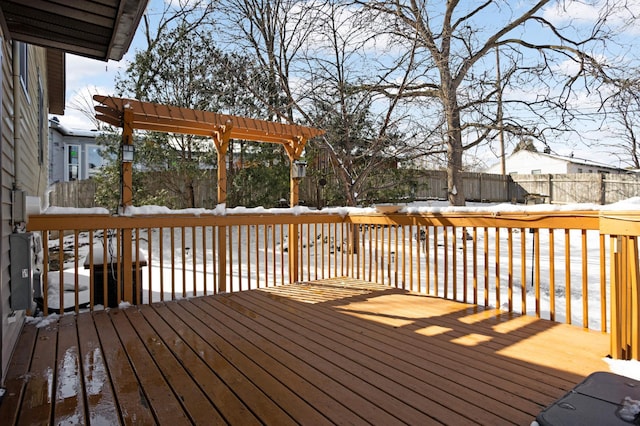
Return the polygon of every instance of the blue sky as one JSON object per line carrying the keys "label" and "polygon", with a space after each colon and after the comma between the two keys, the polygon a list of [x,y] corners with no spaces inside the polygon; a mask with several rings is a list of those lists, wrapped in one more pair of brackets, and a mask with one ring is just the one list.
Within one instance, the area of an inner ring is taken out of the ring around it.
{"label": "blue sky", "polygon": [[[66,128],[89,130],[94,127],[91,121],[81,112],[76,110],[77,105],[93,105],[90,101],[92,95],[96,93],[107,95],[114,94],[114,81],[117,74],[124,72],[128,61],[132,59],[136,48],[140,48],[144,42],[141,33],[141,24],[128,52],[121,62],[110,61],[104,62],[67,54],[66,108],[64,116],[57,116]],[[572,153],[577,157],[594,160],[616,166],[620,165],[616,158],[605,151],[587,147],[577,139],[565,139],[550,143],[553,150],[558,154],[567,156]],[[561,21],[566,22],[570,19],[589,21],[594,17],[594,10],[582,2],[573,2],[572,6],[562,12],[555,8],[548,8],[545,12],[545,18],[557,22]],[[152,17],[162,11],[163,0],[150,0],[147,12]],[[498,161],[494,153],[486,152],[476,154],[483,157],[483,161],[489,165]],[[606,134],[598,134],[585,123],[584,133],[597,138],[607,138]],[[640,12],[640,0],[633,0],[630,5]],[[563,15],[561,18],[558,14],[560,11]],[[632,37],[638,34],[627,34]],[[542,149],[541,143],[537,148]],[[575,102],[581,102],[578,98]]]}

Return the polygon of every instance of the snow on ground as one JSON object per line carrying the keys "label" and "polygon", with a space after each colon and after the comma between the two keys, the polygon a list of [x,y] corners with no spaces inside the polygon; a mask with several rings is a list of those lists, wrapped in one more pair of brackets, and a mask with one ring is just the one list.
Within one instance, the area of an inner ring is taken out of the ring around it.
{"label": "snow on ground", "polygon": [[[160,236],[156,229],[149,235],[140,234],[140,248],[142,256],[151,260],[151,272],[146,266],[143,275],[143,295],[147,300],[150,289],[154,300],[158,300],[163,292],[165,301],[173,296],[169,283],[175,283],[175,298],[203,295],[206,285],[210,295],[213,281],[213,268],[209,267],[206,278],[202,269],[203,255],[202,250],[197,250],[197,256],[191,252],[181,253],[185,241],[201,241],[202,235],[193,236],[188,228],[184,234],[165,232]],[[527,205],[470,203],[463,207],[451,207],[446,202],[437,200],[401,205],[399,212],[414,213],[441,213],[488,212],[495,215],[517,212],[590,211],[640,211],[640,196],[625,201],[604,206],[591,204],[551,205],[547,204]],[[376,211],[375,207],[364,208],[344,207],[327,208],[320,210],[303,207],[265,209],[261,207],[251,208],[239,207],[227,209],[222,204],[213,209],[194,209],[172,210],[162,206],[128,207],[124,215],[180,214],[201,215],[267,214],[335,214],[343,217],[348,214],[370,214]],[[550,318],[549,308],[551,297],[556,301],[556,321],[566,322],[566,297],[564,283],[558,282],[552,296],[549,287],[549,234],[540,231],[541,281],[541,294],[542,318]],[[595,298],[589,300],[589,327],[595,329],[600,329],[599,276],[599,235],[596,230],[587,234],[588,259],[587,271],[590,294]],[[572,324],[581,325],[582,306],[581,295],[582,290],[581,245],[580,231],[572,231],[570,253],[571,251],[572,291],[571,303],[574,316]],[[245,270],[231,272],[234,282],[232,291],[248,288],[251,281],[261,274],[268,276],[282,267],[281,260],[276,256],[274,266],[263,267],[249,254],[244,258]],[[640,362],[607,360],[612,371],[629,377],[640,378]],[[106,209],[81,209],[49,207],[42,213],[49,214],[109,214]],[[535,295],[529,278],[533,280],[533,259],[526,259],[526,265],[531,271],[531,276],[527,271],[526,296],[528,314],[534,313]],[[559,276],[564,273],[564,230],[557,230],[555,254],[556,264],[563,271],[555,273]],[[275,242],[286,241],[288,229],[284,227],[276,234],[266,236],[258,235],[258,247],[271,247]],[[508,253],[503,229],[497,237],[500,242],[501,265],[500,277],[507,277]],[[233,239],[235,245],[231,252],[244,256],[240,249],[250,237],[236,227]],[[513,310],[518,313],[521,309],[521,283],[514,283]],[[174,256],[174,266],[168,261],[161,265],[158,241],[162,238],[166,260]],[[82,235],[80,254],[83,262],[88,252],[89,239]],[[493,282],[487,298],[490,305],[496,307],[498,300]],[[513,256],[514,274],[519,281],[522,259]],[[44,319],[33,319],[39,327],[44,326],[58,318],[54,314]],[[500,291],[500,308],[506,308],[507,290],[505,284]],[[385,265],[390,269],[380,272],[384,282],[391,282],[393,278],[390,265]],[[513,232],[513,247],[520,247],[520,240],[523,236]],[[58,285],[51,287],[49,296],[59,300]],[[80,265],[77,273],[88,280],[89,271]],[[490,247],[495,247],[495,230],[489,229]],[[330,242],[333,251],[340,248],[339,236],[333,236],[337,242]],[[478,246],[481,252],[484,237],[483,232],[478,232]],[[308,255],[315,256],[315,248],[302,247]],[[482,303],[485,291],[480,287],[477,299]],[[153,241],[154,253],[148,254],[147,243]],[[207,242],[209,252],[214,243],[212,236]],[[462,261],[458,261],[458,274],[463,273]],[[71,259],[64,264],[66,268],[74,267]],[[433,248],[433,234],[427,244]],[[74,300],[65,297],[65,306]],[[525,236],[527,242],[531,243],[533,238]],[[406,239],[410,240],[415,236],[407,235]],[[264,250],[260,249],[260,256],[264,256]],[[67,284],[66,272],[63,287]],[[333,257],[332,250],[327,257]],[[158,287],[164,281],[164,288]],[[304,226],[301,233],[307,232]]]}

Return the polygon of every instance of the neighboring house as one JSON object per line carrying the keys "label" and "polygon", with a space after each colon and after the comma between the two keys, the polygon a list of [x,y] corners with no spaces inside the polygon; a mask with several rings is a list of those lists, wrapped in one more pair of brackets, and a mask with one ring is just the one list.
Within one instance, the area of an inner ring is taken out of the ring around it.
{"label": "neighboring house", "polygon": [[[603,173],[620,174],[629,173],[630,171],[626,169],[618,168],[584,159],[572,157],[568,157],[552,154],[525,150],[521,150],[514,153],[506,158],[506,174],[562,174],[585,173]],[[500,162],[483,171],[486,173],[497,174],[502,174]]]}
{"label": "neighboring house", "polygon": [[49,184],[60,182],[89,179],[95,175],[105,163],[105,159],[101,155],[101,149],[95,140],[99,133],[95,130],[72,130],[62,126],[56,116],[55,117],[49,120]]}
{"label": "neighboring house", "polygon": [[[0,347],[0,384],[4,383],[7,365],[25,319],[25,309],[14,309],[12,302],[12,271],[15,288],[21,272],[12,259],[19,251],[15,246],[12,254],[11,240],[25,229],[25,195],[42,198],[48,185],[48,114],[63,114],[65,102],[65,52],[102,60],[120,60],[128,49],[148,0],[115,0],[100,3],[87,1],[65,2],[50,0],[29,1],[21,0],[0,0],[0,62],[2,67],[0,136]],[[26,258],[30,250],[24,250]]]}

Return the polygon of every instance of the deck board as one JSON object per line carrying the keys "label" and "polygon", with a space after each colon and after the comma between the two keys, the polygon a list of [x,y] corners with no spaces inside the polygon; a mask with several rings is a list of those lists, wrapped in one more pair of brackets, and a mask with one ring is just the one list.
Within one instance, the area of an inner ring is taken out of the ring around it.
{"label": "deck board", "polygon": [[[440,405],[429,407],[425,413],[440,420],[455,423],[462,422],[461,418],[455,418],[453,411],[461,415],[471,409],[476,409],[477,415],[472,420],[479,423],[495,424],[503,421],[495,412],[512,419],[523,414],[508,404],[518,404],[522,400],[507,392],[491,389],[496,395],[490,399],[482,399],[472,389],[482,385],[479,381],[459,370],[465,368],[460,365],[451,365],[443,369],[433,362],[433,357],[418,355],[412,352],[421,350],[418,346],[407,347],[402,360],[397,358],[398,343],[388,339],[377,339],[374,335],[383,330],[373,331],[372,335],[366,336],[358,328],[350,330],[345,326],[338,332],[330,329],[332,323],[321,321],[314,315],[314,322],[307,330],[315,329],[323,338],[329,353],[339,354],[342,360],[346,359],[355,364],[351,369],[357,372],[359,377],[376,377],[381,374],[387,379],[385,392],[394,395],[402,395],[403,402],[413,406],[417,409],[424,409],[424,398],[429,398]],[[283,320],[293,323],[294,319],[283,314]],[[302,312],[299,318],[303,321],[306,313]],[[260,304],[261,309],[269,309],[266,305]],[[477,411],[478,407],[484,407],[483,411]],[[446,376],[442,375],[443,370],[447,372]],[[270,309],[278,309],[274,305]],[[410,423],[409,419],[401,419]]]}
{"label": "deck board", "polygon": [[78,319],[77,324],[79,348],[82,364],[84,384],[84,397],[89,417],[90,424],[119,424],[119,414],[113,408],[116,404],[112,386],[109,377],[106,363],[94,321],[90,314],[83,314]]}
{"label": "deck board", "polygon": [[17,421],[21,404],[28,381],[24,379],[28,376],[37,336],[37,328],[28,326],[24,328],[18,340],[11,362],[11,367],[7,373],[7,378],[4,384],[5,388],[5,393],[2,404],[0,404],[0,418],[5,419],[10,425]]}
{"label": "deck board", "polygon": [[457,424],[529,424],[536,414],[594,371],[605,370],[609,336],[575,327],[421,295],[390,287],[349,279],[333,279],[313,282],[74,315],[66,315],[44,327],[26,324],[9,368],[0,415],[12,424],[86,423],[87,417],[91,423],[190,424]]}

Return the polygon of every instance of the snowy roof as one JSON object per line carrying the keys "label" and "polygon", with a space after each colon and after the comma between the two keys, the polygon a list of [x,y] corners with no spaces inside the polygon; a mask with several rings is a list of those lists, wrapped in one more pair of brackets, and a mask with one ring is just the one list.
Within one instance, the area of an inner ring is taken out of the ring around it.
{"label": "snowy roof", "polygon": [[[621,171],[630,173],[634,171],[632,170],[613,166],[588,159],[570,156],[564,156],[556,154],[525,150],[520,150],[513,153],[507,157],[507,161],[510,159],[515,159],[522,157],[536,161],[553,160],[575,165],[600,169],[601,170],[609,170],[619,172]],[[495,163],[485,170],[491,170],[499,166],[499,163]]]}
{"label": "snowy roof", "polygon": [[86,129],[70,129],[64,126],[55,118],[49,120],[49,128],[57,131],[61,134],[65,136],[73,136],[80,137],[95,138],[100,135],[99,131],[95,129],[88,130]]}

